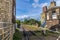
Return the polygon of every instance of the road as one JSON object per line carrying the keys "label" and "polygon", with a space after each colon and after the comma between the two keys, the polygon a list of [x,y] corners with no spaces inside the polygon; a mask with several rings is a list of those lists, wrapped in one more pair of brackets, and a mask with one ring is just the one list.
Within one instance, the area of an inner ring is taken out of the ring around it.
{"label": "road", "polygon": [[22,26],[20,26],[20,31],[24,31]]}

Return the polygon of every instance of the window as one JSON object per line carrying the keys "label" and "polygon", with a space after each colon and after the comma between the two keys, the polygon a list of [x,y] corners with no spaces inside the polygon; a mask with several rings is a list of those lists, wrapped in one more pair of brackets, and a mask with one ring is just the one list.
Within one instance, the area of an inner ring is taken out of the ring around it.
{"label": "window", "polygon": [[49,13],[47,13],[47,20],[49,20]]}
{"label": "window", "polygon": [[52,11],[52,19],[57,19],[57,16],[55,11]]}
{"label": "window", "polygon": [[52,18],[53,19],[57,19],[57,17],[56,13],[53,13]]}
{"label": "window", "polygon": [[52,11],[52,13],[57,13],[54,11]]}

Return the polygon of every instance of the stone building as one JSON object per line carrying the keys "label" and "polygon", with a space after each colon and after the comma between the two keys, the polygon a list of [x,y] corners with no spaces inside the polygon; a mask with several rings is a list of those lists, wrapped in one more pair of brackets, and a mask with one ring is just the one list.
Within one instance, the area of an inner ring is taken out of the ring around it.
{"label": "stone building", "polygon": [[45,19],[46,21],[47,28],[52,29],[58,30],[56,29],[59,28],[60,28],[59,25],[60,27],[60,6],[56,6],[56,2],[54,1],[51,2],[49,7],[45,6],[43,8],[43,13],[41,14],[42,16],[41,15],[42,22],[42,24]]}
{"label": "stone building", "polygon": [[[16,16],[15,9],[16,6],[15,5],[15,0],[0,0],[0,40],[13,40],[13,35],[15,31],[14,32],[15,19],[15,14]],[[13,20],[14,20],[14,21],[13,22]]]}

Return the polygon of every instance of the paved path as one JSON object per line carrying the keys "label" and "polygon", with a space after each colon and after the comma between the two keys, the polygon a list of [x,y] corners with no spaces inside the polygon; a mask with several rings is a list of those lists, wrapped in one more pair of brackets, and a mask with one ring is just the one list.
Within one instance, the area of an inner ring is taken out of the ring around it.
{"label": "paved path", "polygon": [[20,26],[20,31],[24,31],[22,26]]}
{"label": "paved path", "polygon": [[[23,37],[24,36],[23,40],[45,40],[45,37],[43,36],[37,36],[34,32],[34,30],[33,32],[32,29],[28,28],[28,26],[20,26],[20,31],[24,32],[23,33]],[[48,40],[58,40],[58,38],[60,40],[59,38],[60,38],[60,36],[58,37],[57,35],[57,37],[51,36],[46,39]],[[32,31],[32,32],[30,32],[31,30]]]}
{"label": "paved path", "polygon": [[28,27],[27,29],[27,26],[23,26],[25,27],[22,27],[24,31],[23,32],[23,33],[25,40],[44,40],[44,37],[42,36],[38,36],[33,32],[35,31],[31,31],[33,30]]}
{"label": "paved path", "polygon": [[60,36],[56,39],[59,40],[60,40]]}

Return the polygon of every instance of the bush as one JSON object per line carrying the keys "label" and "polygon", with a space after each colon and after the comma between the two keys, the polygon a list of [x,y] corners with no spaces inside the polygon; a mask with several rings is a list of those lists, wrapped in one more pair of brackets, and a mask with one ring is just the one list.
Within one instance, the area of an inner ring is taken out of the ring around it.
{"label": "bush", "polygon": [[22,40],[22,32],[20,32],[20,31],[16,29],[14,35],[13,36],[13,40]]}

